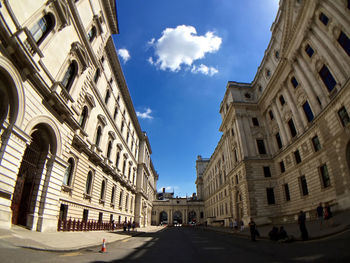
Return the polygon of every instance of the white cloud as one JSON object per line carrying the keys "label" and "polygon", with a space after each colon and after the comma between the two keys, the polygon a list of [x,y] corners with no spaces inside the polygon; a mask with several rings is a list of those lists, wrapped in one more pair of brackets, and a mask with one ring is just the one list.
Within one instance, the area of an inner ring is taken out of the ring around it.
{"label": "white cloud", "polygon": [[192,73],[203,73],[201,74],[212,76],[218,73],[218,71],[217,69],[213,67],[209,67],[203,64],[200,64],[198,67],[194,65],[191,70]]}
{"label": "white cloud", "polygon": [[126,49],[121,49],[117,50],[118,55],[122,58],[124,63],[125,63],[130,59],[130,55],[128,50]]}
{"label": "white cloud", "polygon": [[203,35],[197,35],[197,30],[192,26],[180,25],[175,28],[167,28],[162,32],[162,36],[158,40],[153,39],[147,43],[154,47],[155,51],[155,58],[151,60],[153,64],[157,66],[162,70],[179,71],[182,65],[191,66],[194,61],[204,58],[207,53],[213,53],[219,50],[222,42],[221,38],[217,36],[212,32],[208,32]]}
{"label": "white cloud", "polygon": [[139,118],[144,119],[153,119],[153,116],[151,116],[152,110],[149,108],[144,109],[146,110],[146,111],[142,113],[137,111],[136,114]]}

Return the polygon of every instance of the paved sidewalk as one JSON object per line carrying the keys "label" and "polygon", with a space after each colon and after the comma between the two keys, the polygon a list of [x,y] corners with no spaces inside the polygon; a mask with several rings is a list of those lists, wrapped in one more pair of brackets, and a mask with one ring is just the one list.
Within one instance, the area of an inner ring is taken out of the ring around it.
{"label": "paved sidewalk", "polygon": [[41,232],[31,231],[23,227],[13,225],[11,229],[0,229],[0,242],[4,241],[8,244],[17,247],[28,248],[49,251],[73,251],[88,247],[97,246],[102,246],[102,240],[106,238],[106,244],[122,240],[148,232],[156,232],[164,229],[164,227],[158,226],[151,226],[142,228],[138,228],[134,231],[124,232],[122,230],[110,231],[70,232]]}
{"label": "paved sidewalk", "polygon": [[[350,210],[335,214],[332,219],[332,225],[326,226],[324,223],[322,229],[320,229],[320,223],[316,220],[306,222],[306,226],[308,231],[309,236],[309,240],[319,239],[334,235],[342,232],[350,228]],[[296,241],[301,241],[301,236],[299,226],[296,222],[292,224],[287,224],[283,225],[289,236],[293,236]],[[241,232],[240,231],[236,232],[229,228],[225,227],[207,227],[208,229],[216,231],[231,233],[234,235],[240,236],[246,238],[250,238],[250,233],[248,228]],[[258,224],[258,230],[260,234],[260,239],[269,239],[268,234],[271,229],[272,229],[272,225],[267,225],[259,226]],[[278,227],[281,225],[275,225]]]}

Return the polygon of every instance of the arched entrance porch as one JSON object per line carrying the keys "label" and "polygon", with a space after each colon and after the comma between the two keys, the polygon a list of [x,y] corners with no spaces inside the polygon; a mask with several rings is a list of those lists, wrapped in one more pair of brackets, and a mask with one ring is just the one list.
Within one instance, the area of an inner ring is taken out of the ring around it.
{"label": "arched entrance porch", "polygon": [[182,214],[180,211],[175,211],[173,215],[173,224],[178,224],[176,223],[181,224],[183,223]]}
{"label": "arched entrance porch", "polygon": [[188,214],[188,223],[196,223],[197,221],[197,216],[195,211],[190,211]]}
{"label": "arched entrance porch", "polygon": [[[35,214],[42,213],[45,204],[45,200],[48,183],[49,178],[43,178],[43,175],[47,167],[45,167],[49,154],[55,155],[56,151],[56,140],[53,130],[46,124],[38,124],[32,129],[31,138],[31,143],[26,147],[18,173],[11,206],[12,212],[12,223],[27,226],[31,228],[33,227]],[[37,199],[40,195],[40,200]]]}
{"label": "arched entrance porch", "polygon": [[167,224],[168,222],[168,214],[164,211],[162,211],[159,216],[159,220],[160,224]]}

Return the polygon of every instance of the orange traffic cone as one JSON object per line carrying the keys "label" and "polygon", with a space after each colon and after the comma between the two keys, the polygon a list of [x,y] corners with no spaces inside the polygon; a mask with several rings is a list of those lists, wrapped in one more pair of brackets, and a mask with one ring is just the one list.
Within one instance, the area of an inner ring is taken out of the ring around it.
{"label": "orange traffic cone", "polygon": [[101,251],[99,252],[103,253],[106,252],[105,238],[104,240],[103,238],[102,248],[101,246]]}

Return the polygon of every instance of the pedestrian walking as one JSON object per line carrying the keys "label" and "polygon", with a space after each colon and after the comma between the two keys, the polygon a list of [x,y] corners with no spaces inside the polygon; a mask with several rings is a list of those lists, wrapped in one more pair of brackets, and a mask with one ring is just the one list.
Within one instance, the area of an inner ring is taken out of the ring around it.
{"label": "pedestrian walking", "polygon": [[308,239],[308,232],[306,228],[306,216],[304,212],[300,210],[298,218],[298,222],[301,233],[301,237],[303,241],[309,240]]}
{"label": "pedestrian walking", "polygon": [[127,226],[128,232],[130,232],[131,226],[131,221],[128,221]]}
{"label": "pedestrian walking", "polygon": [[236,218],[233,223],[234,230],[237,231],[238,229],[238,223]]}
{"label": "pedestrian walking", "polygon": [[135,220],[134,222],[133,220],[132,227],[132,231],[134,231],[136,226]]}
{"label": "pedestrian walking", "polygon": [[330,206],[329,207],[329,203],[326,203],[324,209],[324,215],[325,223],[327,226],[332,225],[332,220],[331,218],[333,217]]}
{"label": "pedestrian walking", "polygon": [[127,228],[127,223],[128,222],[124,221],[123,226],[123,231],[125,232]]}
{"label": "pedestrian walking", "polygon": [[243,220],[240,220],[240,231],[242,232],[244,229],[244,224]]}
{"label": "pedestrian walking", "polygon": [[257,229],[256,224],[253,219],[254,218],[250,218],[249,226],[251,237],[251,241],[256,241]]}
{"label": "pedestrian walking", "polygon": [[316,208],[316,212],[317,218],[320,224],[320,230],[322,230],[322,228],[324,217],[324,209],[321,202],[320,204],[319,202],[319,206]]}

